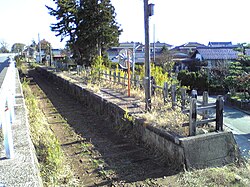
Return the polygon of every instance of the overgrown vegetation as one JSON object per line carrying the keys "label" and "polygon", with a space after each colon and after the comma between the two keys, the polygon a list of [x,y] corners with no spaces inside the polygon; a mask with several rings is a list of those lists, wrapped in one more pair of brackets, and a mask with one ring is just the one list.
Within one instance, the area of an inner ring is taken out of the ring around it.
{"label": "overgrown vegetation", "polygon": [[183,70],[178,73],[178,79],[181,83],[181,85],[185,86],[190,87],[191,91],[193,89],[195,89],[199,91],[207,91],[208,89],[208,76],[206,72],[204,71],[194,72],[190,72],[187,70]]}
{"label": "overgrown vegetation", "polygon": [[[152,97],[152,110],[149,112],[138,114],[137,115],[145,119],[149,123],[153,122],[164,129],[168,131],[174,132],[184,136],[188,136],[188,130],[181,125],[188,121],[188,116],[180,111],[180,107],[173,111],[171,101],[164,105],[162,93],[160,89],[155,91],[155,93]],[[85,83],[87,83],[87,88],[95,92],[99,92],[101,88],[108,88],[113,89],[123,94],[123,95],[127,95],[127,88],[125,85],[119,84],[117,78],[116,79],[117,82],[113,82],[113,73],[115,72],[116,75],[120,74],[121,78],[120,82],[123,83],[123,78],[125,74],[127,78],[127,72],[119,69],[118,66],[114,69],[107,68],[103,64],[102,57],[96,58],[93,66],[91,70],[83,71],[83,74],[81,76],[81,80],[85,80]],[[178,84],[178,80],[171,75],[169,76],[168,72],[164,72],[162,68],[158,66],[151,65],[151,69],[152,75],[155,80],[155,84],[163,87],[165,81],[170,85],[172,84],[176,84],[178,90],[182,87]],[[132,84],[131,85],[130,95],[143,102],[144,102],[145,94],[143,90],[139,87]],[[141,81],[143,80],[144,74],[144,66],[139,66],[134,74],[139,76]],[[99,74],[100,70],[101,72],[105,71],[108,75],[106,79],[104,74]],[[110,80],[109,73],[112,69],[111,82]]]}
{"label": "overgrown vegetation", "polygon": [[[35,96],[30,93],[27,82],[24,82],[23,86],[25,95],[26,95],[27,105],[31,114],[30,115],[30,121],[32,136],[36,149],[41,149],[38,152],[38,159],[44,163],[41,167],[44,179],[48,181],[44,184],[47,186],[69,186],[74,184],[70,180],[71,174],[67,173],[67,167],[61,165],[64,159],[58,143],[53,134],[50,130],[45,118],[37,108],[37,102]],[[183,172],[176,175],[162,178],[146,179],[154,185],[164,183],[164,179],[166,181],[171,180],[173,186],[182,186],[186,187],[195,186],[250,186],[250,167],[249,162],[242,163],[238,164],[233,164],[218,168],[209,168],[200,170],[188,171]],[[177,121],[179,118],[180,111],[171,111],[171,106],[167,105],[163,110],[162,116],[165,116],[169,120],[162,122],[176,125]],[[110,175],[111,170],[103,170],[103,160],[91,160],[92,166],[99,169],[99,174],[104,177]],[[81,144],[83,150],[82,154],[87,155],[91,155],[91,145],[89,142],[85,142]],[[121,90],[122,86],[114,84],[109,81],[103,81],[101,85],[108,86]],[[96,87],[96,92],[98,85],[92,83],[99,83],[97,78],[91,80],[88,84],[90,88]],[[153,114],[144,114],[150,117],[152,121],[158,120],[158,123],[161,119],[157,113],[154,117]],[[138,97],[138,95],[142,96],[145,94],[138,92],[138,89],[134,89],[133,94]],[[160,104],[159,106],[155,106],[155,110],[161,108]],[[126,114],[123,118],[130,118]],[[95,72],[91,72],[97,76],[99,75]],[[156,101],[159,97],[153,97]],[[172,128],[176,128],[179,126],[175,126]],[[99,59],[100,66],[101,60]]]}
{"label": "overgrown vegetation", "polygon": [[[198,170],[189,171],[185,171],[173,176],[169,176],[162,178],[150,179],[146,179],[152,182],[151,186],[152,185],[156,186],[159,184],[165,184],[167,180],[171,180],[173,186],[195,187],[206,186],[250,186],[250,166],[248,161],[241,161],[238,163],[234,163],[223,167],[213,168],[209,168]],[[149,123],[161,124],[164,129],[176,132],[179,134],[185,134],[187,129],[183,128],[181,125],[187,116],[183,115],[179,109],[175,110],[171,110],[171,104],[167,103],[164,107],[161,103],[162,103],[162,99],[158,95],[152,97],[152,103],[158,103],[153,105],[153,112],[141,114],[141,117],[145,117]],[[92,77],[88,82],[88,87],[94,91],[98,92],[100,89],[100,85],[103,87],[108,87],[113,89],[118,90],[126,95],[126,87],[121,85],[116,84],[108,80],[107,81],[103,80],[99,81],[98,77],[94,77],[99,74],[93,70],[92,74],[87,77],[80,77],[84,79]],[[141,99],[144,98],[144,92],[139,89],[133,88],[131,91],[131,95]],[[132,120],[127,111],[123,117],[128,120]],[[93,163],[98,165],[102,165],[102,162],[93,161]],[[89,147],[89,144],[84,144],[83,147]],[[102,61],[98,61],[100,66]],[[120,71],[118,68],[114,71]],[[89,153],[87,150],[85,154]]]}
{"label": "overgrown vegetation", "polygon": [[188,171],[181,173],[178,177],[178,181],[180,182],[181,186],[191,187],[210,186],[216,186],[220,187],[227,186],[232,186],[245,187],[250,185],[250,168],[249,161],[245,163],[237,164],[233,164],[227,165],[223,167],[217,168],[209,168],[200,170]]}
{"label": "overgrown vegetation", "polygon": [[73,175],[68,167],[65,163],[65,158],[58,141],[55,136],[51,130],[49,125],[47,122],[45,117],[41,111],[38,106],[38,102],[35,95],[33,95],[28,82],[24,81],[22,85],[25,98],[26,105],[28,109],[30,128],[31,134],[31,138],[36,150],[36,154],[39,162],[41,174],[43,181],[44,186],[74,186],[78,183],[73,179]]}

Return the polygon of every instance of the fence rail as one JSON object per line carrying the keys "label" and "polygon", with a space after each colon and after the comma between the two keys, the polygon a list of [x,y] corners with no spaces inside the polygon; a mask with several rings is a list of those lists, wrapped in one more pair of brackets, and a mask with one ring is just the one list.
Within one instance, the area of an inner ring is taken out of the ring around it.
{"label": "fence rail", "polygon": [[[189,126],[189,135],[191,136],[195,136],[196,134],[196,127],[207,124],[213,122],[215,122],[216,125],[215,128],[216,131],[223,131],[223,114],[224,104],[223,97],[221,96],[217,96],[216,103],[212,103],[208,104],[205,106],[202,105],[198,106],[197,104],[197,100],[196,98],[192,98],[190,104],[190,108],[185,110],[184,112],[188,112],[189,114],[189,123],[185,123],[181,126],[184,126],[182,127]],[[207,116],[209,110],[215,110],[216,112],[216,116],[213,118],[208,118],[208,114]],[[199,121],[197,121],[198,110],[199,111],[203,111],[203,119]]]}

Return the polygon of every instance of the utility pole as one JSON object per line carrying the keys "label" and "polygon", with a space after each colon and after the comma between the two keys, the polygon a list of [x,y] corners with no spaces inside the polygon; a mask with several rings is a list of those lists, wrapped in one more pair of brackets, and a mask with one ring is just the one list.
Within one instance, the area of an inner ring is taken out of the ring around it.
{"label": "utility pole", "polygon": [[135,77],[135,70],[136,56],[136,51],[141,45],[142,44],[137,44],[139,45],[135,46],[135,41],[133,44],[133,60],[132,75],[132,79],[136,78]]}
{"label": "utility pole", "polygon": [[144,80],[145,88],[145,103],[146,101],[145,109],[149,111],[151,110],[151,81],[150,64],[150,50],[149,33],[149,16],[152,16],[153,14],[153,4],[148,5],[148,0],[144,0],[144,18],[145,36],[145,76]]}
{"label": "utility pole", "polygon": [[53,60],[52,53],[52,48],[51,44],[49,44],[50,50],[50,68],[52,65]]}
{"label": "utility pole", "polygon": [[42,60],[41,59],[41,45],[40,38],[40,34],[38,32],[38,40],[39,44],[38,42],[39,46],[39,62],[41,65]]}
{"label": "utility pole", "polygon": [[156,45],[155,42],[155,25],[154,23],[153,32],[153,55],[154,63],[156,63],[156,59],[155,46]]}

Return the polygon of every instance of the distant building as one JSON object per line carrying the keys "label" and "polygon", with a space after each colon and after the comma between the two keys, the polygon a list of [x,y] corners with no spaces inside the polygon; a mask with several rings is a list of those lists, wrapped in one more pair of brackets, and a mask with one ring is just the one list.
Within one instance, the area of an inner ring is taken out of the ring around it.
{"label": "distant building", "polygon": [[110,48],[110,49],[107,50],[109,60],[111,60],[113,62],[118,63],[119,61],[119,57],[118,59],[119,53],[120,51],[124,49],[128,49],[132,51],[133,51],[134,48],[137,48],[136,52],[137,54],[141,53],[143,49],[142,48],[142,44],[138,42],[126,42],[124,43],[120,43],[119,46],[115,46]]}
{"label": "distant building", "polygon": [[204,46],[206,45],[195,42],[189,42],[182,45],[178,46],[177,46],[171,49],[171,51],[178,53],[182,53],[186,54],[190,56],[198,47],[206,47]]}
{"label": "distant building", "polygon": [[24,48],[24,51],[21,53],[23,54],[25,58],[28,58],[33,59],[31,58],[35,59],[36,55],[36,51],[34,47],[27,46],[25,50]]}
{"label": "distant building", "polygon": [[[124,43],[120,43],[119,46],[114,46],[107,50],[108,55],[110,60],[117,63],[119,62],[119,57],[118,59],[119,53],[122,49],[129,49],[133,52],[134,50],[135,54],[135,62],[140,64],[145,62],[145,47],[142,43],[136,42],[126,42]],[[156,42],[155,44],[151,43],[150,46],[150,52],[151,60],[153,61],[155,56],[155,59],[158,59],[163,47],[164,46],[169,49],[171,46],[171,45],[164,43]]]}
{"label": "distant building", "polygon": [[233,42],[209,42],[208,45],[208,47],[229,47],[233,46],[232,43]]}
{"label": "distant building", "polygon": [[63,60],[66,56],[67,55],[63,53],[61,49],[52,49],[52,53],[53,61],[59,61]]}
{"label": "distant building", "polygon": [[[63,60],[66,56],[62,51],[61,49],[52,49],[52,61],[59,61]],[[50,54],[48,54],[46,55],[44,50],[41,50],[41,62],[43,58],[44,59],[48,61],[50,60]],[[36,52],[36,62],[39,62],[40,58],[39,60],[40,57],[39,52]]]}
{"label": "distant building", "polygon": [[208,63],[208,67],[221,65],[222,62],[224,64],[230,61],[235,61],[239,58],[238,57],[239,52],[235,50],[235,47],[233,46],[228,46],[226,47],[203,47],[197,48],[197,49],[194,53],[191,58],[201,61],[205,61]]}

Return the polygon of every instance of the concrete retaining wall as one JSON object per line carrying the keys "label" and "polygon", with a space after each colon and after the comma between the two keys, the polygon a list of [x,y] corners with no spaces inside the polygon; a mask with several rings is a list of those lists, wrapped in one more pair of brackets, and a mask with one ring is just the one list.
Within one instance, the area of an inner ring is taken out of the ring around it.
{"label": "concrete retaining wall", "polygon": [[228,96],[227,98],[226,96],[226,104],[227,104],[229,105],[240,109],[243,110],[250,112],[250,100],[240,101],[236,99],[233,99]]}
{"label": "concrete retaining wall", "polygon": [[124,115],[126,112],[122,107],[112,103],[109,98],[105,98],[87,89],[85,85],[81,85],[81,83],[73,83],[61,77],[57,72],[49,71],[45,68],[37,68],[38,71],[46,77],[50,78],[49,80],[58,82],[62,87],[62,89],[75,97],[85,105],[93,108],[98,114],[108,116],[115,122],[113,128],[120,129],[124,128],[137,138],[145,143],[155,150],[161,153],[164,161],[169,164],[173,163],[177,167],[181,168],[185,167],[186,169],[197,168],[201,168],[213,166],[221,166],[225,164],[233,162],[238,159],[239,153],[237,145],[231,132],[217,132],[194,136],[195,137],[181,137],[170,133],[154,125],[145,123],[143,119],[139,119],[135,118],[131,121],[124,119]]}

